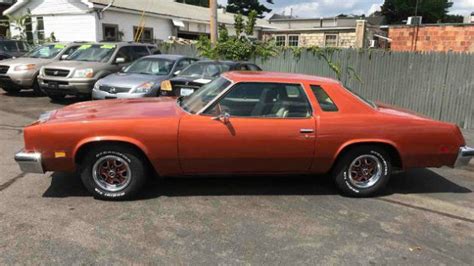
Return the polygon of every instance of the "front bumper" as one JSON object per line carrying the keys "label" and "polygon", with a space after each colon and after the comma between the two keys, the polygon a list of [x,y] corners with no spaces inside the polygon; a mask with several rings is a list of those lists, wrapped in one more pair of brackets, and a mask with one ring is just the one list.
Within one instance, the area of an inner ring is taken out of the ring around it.
{"label": "front bumper", "polygon": [[1,74],[0,77],[0,87],[9,86],[26,88],[30,88],[33,86],[35,78],[35,72],[33,71],[18,71],[16,72],[9,72],[5,74]]}
{"label": "front bumper", "polygon": [[44,170],[42,164],[42,158],[40,153],[36,152],[27,152],[23,150],[20,151],[16,153],[14,158],[23,172],[34,173],[44,173]]}
{"label": "front bumper", "polygon": [[63,79],[46,77],[40,76],[42,77],[38,77],[38,81],[41,88],[47,92],[52,94],[75,95],[82,94],[86,94],[90,95],[92,91],[94,85],[97,80],[95,79],[79,79],[61,78]]}
{"label": "front bumper", "polygon": [[473,148],[466,146],[462,146],[464,147],[460,147],[456,161],[454,165],[454,167],[459,167],[468,165],[472,157],[473,159],[474,155],[474,148]]}

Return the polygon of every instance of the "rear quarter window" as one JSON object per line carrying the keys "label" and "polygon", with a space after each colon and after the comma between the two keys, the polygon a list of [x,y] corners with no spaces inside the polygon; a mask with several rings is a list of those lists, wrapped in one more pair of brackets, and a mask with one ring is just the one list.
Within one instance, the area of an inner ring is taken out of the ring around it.
{"label": "rear quarter window", "polygon": [[310,85],[311,89],[319,104],[321,108],[324,112],[337,112],[338,110],[337,106],[322,87],[318,85]]}

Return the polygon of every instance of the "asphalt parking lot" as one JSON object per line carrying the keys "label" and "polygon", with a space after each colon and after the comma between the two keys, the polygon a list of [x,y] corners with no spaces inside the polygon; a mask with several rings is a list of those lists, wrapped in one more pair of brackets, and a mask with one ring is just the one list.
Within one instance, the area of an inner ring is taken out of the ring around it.
{"label": "asphalt parking lot", "polygon": [[[124,202],[107,202],[94,200],[87,192],[76,175],[60,173],[22,174],[13,159],[13,154],[23,146],[22,127],[37,118],[41,112],[61,107],[61,104],[54,104],[46,97],[34,97],[27,91],[13,97],[0,92],[0,264],[99,264],[126,263],[151,264],[262,264],[439,264],[472,265],[474,261],[474,162],[463,169],[418,169],[394,175],[384,196],[378,198],[354,199],[340,196],[331,182],[324,176],[316,177],[211,178],[151,180],[138,200]],[[468,144],[474,147],[474,131],[464,131]],[[68,104],[76,101],[72,99],[63,103]]]}

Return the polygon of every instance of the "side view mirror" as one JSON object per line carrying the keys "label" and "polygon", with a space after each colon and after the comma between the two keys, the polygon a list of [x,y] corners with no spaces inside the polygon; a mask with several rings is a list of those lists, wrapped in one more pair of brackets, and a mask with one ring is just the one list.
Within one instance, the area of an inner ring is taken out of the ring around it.
{"label": "side view mirror", "polygon": [[220,121],[225,124],[231,123],[230,122],[230,117],[231,117],[229,113],[225,112],[222,113],[217,116],[211,118],[213,119],[211,120]]}
{"label": "side view mirror", "polygon": [[178,76],[180,72],[181,74],[181,70],[178,70],[174,72],[173,75],[177,76],[177,74]]}
{"label": "side view mirror", "polygon": [[64,60],[70,55],[65,54],[61,55],[61,58],[59,59]]}
{"label": "side view mirror", "polygon": [[125,58],[121,57],[117,57],[115,60],[116,65],[117,64],[120,64],[125,63]]}

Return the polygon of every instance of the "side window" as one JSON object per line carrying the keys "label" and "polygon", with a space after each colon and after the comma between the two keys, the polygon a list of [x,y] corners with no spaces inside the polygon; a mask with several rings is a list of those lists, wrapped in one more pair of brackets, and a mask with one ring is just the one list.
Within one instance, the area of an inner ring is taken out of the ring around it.
{"label": "side window", "polygon": [[319,104],[322,110],[326,112],[335,112],[339,110],[333,101],[322,87],[317,85],[310,85],[311,89]]}
{"label": "side window", "polygon": [[140,58],[144,56],[150,55],[150,53],[146,46],[132,46],[132,49],[134,53],[134,59],[136,59]]}
{"label": "side window", "polygon": [[237,70],[244,71],[248,71],[250,70],[248,66],[246,64],[242,64],[240,65],[235,69]]}
{"label": "side window", "polygon": [[63,56],[68,56],[74,52],[80,47],[78,46],[72,46],[68,48],[66,48],[66,49],[62,55]]}
{"label": "side window", "polygon": [[189,59],[183,59],[179,61],[176,67],[176,70],[181,70],[188,66],[188,65],[192,64],[192,61]]}
{"label": "side window", "polygon": [[125,59],[125,63],[129,63],[129,62],[133,61],[133,52],[130,46],[124,46],[126,47],[121,47],[117,53],[116,57],[114,58],[123,58]]}
{"label": "side window", "polygon": [[271,83],[239,83],[232,88],[223,98],[206,112],[206,114],[217,114],[221,110],[227,112],[232,116],[243,117],[285,118],[305,118],[311,116],[311,109],[308,101],[301,86],[297,84]]}
{"label": "side window", "polygon": [[261,71],[261,68],[256,65],[252,64],[249,64],[248,66],[249,70],[254,71]]}

